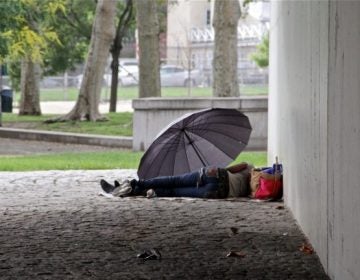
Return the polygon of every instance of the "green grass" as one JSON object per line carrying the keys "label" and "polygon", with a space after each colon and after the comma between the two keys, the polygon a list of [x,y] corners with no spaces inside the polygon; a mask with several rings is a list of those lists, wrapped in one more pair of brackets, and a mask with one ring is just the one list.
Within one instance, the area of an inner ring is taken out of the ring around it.
{"label": "green grass", "polygon": [[124,169],[137,169],[142,153],[137,153],[129,151],[121,151],[115,152],[111,152],[71,153],[41,155],[21,156],[0,156],[0,171],[24,171],[47,170],[79,170]]}
{"label": "green grass", "polygon": [[54,115],[49,115],[33,116],[29,115],[23,116],[19,116],[18,114],[12,113],[2,113],[2,123],[21,122],[41,122],[51,117],[54,117]]}
{"label": "green grass", "polygon": [[258,151],[259,152],[243,152],[236,158],[234,162],[230,164],[244,162],[250,163],[254,165],[256,167],[263,167],[267,166],[267,153]]}
{"label": "green grass", "polygon": [[[190,93],[187,88],[181,87],[163,87],[161,91],[162,91],[162,97],[168,98],[175,97],[208,97],[212,96],[212,88],[206,87],[196,87],[191,89]],[[41,89],[40,93],[40,97],[41,101],[75,101],[77,98],[79,90],[76,88],[69,88],[65,91],[62,89],[56,88],[58,89]],[[240,93],[243,95],[263,95],[268,93],[268,87],[259,85],[249,85],[245,86],[240,86]],[[138,87],[118,87],[118,100],[130,100],[138,98]],[[101,96],[101,100],[109,100],[110,92],[110,88],[103,88]],[[19,94],[16,94],[15,99],[19,102]]]}
{"label": "green grass", "polygon": [[240,86],[240,94],[251,96],[262,95],[267,95],[268,93],[268,86],[258,85],[243,85],[245,86]]}
{"label": "green grass", "polygon": [[25,127],[38,130],[58,131],[65,132],[83,133],[101,135],[128,136],[132,136],[132,122],[133,114],[130,112],[124,112],[120,113],[109,113],[105,115],[110,121],[98,122],[61,122],[49,124],[42,123],[46,120],[55,116],[53,115],[31,116],[20,116],[16,114],[4,113],[2,118],[3,126],[10,126],[11,123],[22,123]]}
{"label": "green grass", "polygon": [[[48,170],[93,170],[116,169],[137,169],[141,157],[143,153],[139,152],[125,151],[119,151],[117,152],[103,152],[81,153],[47,154],[47,155],[15,156],[0,156],[0,171],[25,171]],[[234,162],[246,162],[251,163],[256,166],[266,166],[266,152],[243,152]]]}

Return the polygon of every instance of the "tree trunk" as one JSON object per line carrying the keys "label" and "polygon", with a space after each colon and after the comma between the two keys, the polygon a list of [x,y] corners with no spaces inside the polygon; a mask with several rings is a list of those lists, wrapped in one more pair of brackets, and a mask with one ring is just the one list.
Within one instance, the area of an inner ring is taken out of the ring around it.
{"label": "tree trunk", "polygon": [[112,55],[112,60],[111,67],[112,71],[111,86],[110,99],[110,103],[109,112],[116,112],[117,96],[118,83],[119,63],[120,53],[122,49],[122,41],[126,31],[128,30],[131,21],[133,17],[133,0],[126,0],[126,6],[122,14],[121,14],[119,22],[117,28],[115,37],[110,51]]}
{"label": "tree trunk", "polygon": [[112,61],[111,65],[112,73],[111,80],[110,97],[109,112],[116,112],[117,98],[118,83],[119,63],[120,52],[118,53],[112,52]]}
{"label": "tree trunk", "polygon": [[24,58],[21,63],[21,96],[19,110],[19,115],[41,115],[40,102],[40,86],[41,68],[39,64],[34,62],[28,58]]}
{"label": "tree trunk", "polygon": [[157,97],[161,96],[159,66],[160,68],[159,41],[159,24],[157,15],[156,0],[137,0],[135,1],[137,12],[138,44],[139,50],[139,98],[148,97]]}
{"label": "tree trunk", "polygon": [[1,99],[2,85],[3,81],[2,76],[2,65],[0,62],[0,128],[2,125],[2,103]]}
{"label": "tree trunk", "polygon": [[238,96],[240,95],[238,81],[237,66],[238,60],[237,49],[237,31],[238,21],[241,14],[239,1],[235,0],[230,1],[216,0],[215,3],[213,24],[215,32],[215,45],[213,65],[213,95],[217,97],[227,97]]}
{"label": "tree trunk", "polygon": [[115,27],[114,23],[116,10],[116,0],[98,0],[96,9],[95,20],[93,25],[89,52],[79,93],[77,101],[73,109],[66,115],[57,119],[49,120],[47,122],[74,120],[84,120],[93,121],[104,120],[98,109],[104,73],[110,48],[115,32]]}

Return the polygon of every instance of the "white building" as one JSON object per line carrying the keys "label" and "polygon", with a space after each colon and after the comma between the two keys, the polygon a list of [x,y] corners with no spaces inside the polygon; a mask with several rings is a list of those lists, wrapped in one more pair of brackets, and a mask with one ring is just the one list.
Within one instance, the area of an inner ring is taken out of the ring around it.
{"label": "white building", "polygon": [[[168,10],[167,49],[167,63],[180,65],[186,68],[198,68],[204,71],[210,79],[212,70],[213,51],[214,41],[214,31],[212,25],[212,20],[214,12],[214,0],[180,0],[176,1],[169,1]],[[268,31],[270,16],[270,6],[268,2],[251,3],[248,8],[248,13],[244,13],[244,8],[242,8],[243,16],[239,21],[238,32],[238,59],[239,79],[240,83],[248,83],[266,81],[267,71],[258,68],[250,58],[251,53],[256,52],[256,47],[261,41],[263,37]]]}

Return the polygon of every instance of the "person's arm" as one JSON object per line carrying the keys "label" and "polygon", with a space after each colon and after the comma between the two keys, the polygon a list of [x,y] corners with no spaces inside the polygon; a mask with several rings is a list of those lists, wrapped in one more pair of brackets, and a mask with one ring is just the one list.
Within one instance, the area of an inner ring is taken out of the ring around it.
{"label": "person's arm", "polygon": [[247,168],[248,164],[244,162],[240,163],[226,168],[229,172],[233,173],[237,173]]}

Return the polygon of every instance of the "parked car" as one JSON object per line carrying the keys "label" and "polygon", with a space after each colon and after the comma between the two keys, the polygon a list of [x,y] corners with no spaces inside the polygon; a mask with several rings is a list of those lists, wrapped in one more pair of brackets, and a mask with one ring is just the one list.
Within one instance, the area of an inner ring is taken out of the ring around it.
{"label": "parked car", "polygon": [[62,77],[58,77],[46,76],[48,77],[43,77],[40,81],[40,87],[43,88],[59,88],[63,87],[64,83],[64,78]]}
{"label": "parked car", "polygon": [[[173,65],[161,65],[160,68],[160,72],[161,86],[168,87],[178,87],[197,86],[201,84],[202,80],[200,71],[196,69],[189,71],[186,69],[179,66]],[[123,69],[120,65],[119,81],[119,85],[124,86],[129,86],[138,85],[139,81],[139,73],[137,67],[130,68],[124,64]]]}
{"label": "parked car", "polygon": [[[138,73],[134,72],[135,73],[121,73],[120,71],[118,78],[118,85],[121,86],[131,86],[138,85]],[[110,87],[111,86],[112,74],[110,73],[108,74],[104,74],[104,79],[106,86]]]}
{"label": "parked car", "polygon": [[201,84],[202,80],[200,70],[196,69],[189,71],[186,69],[179,66],[173,65],[162,65],[160,68],[161,86],[168,87],[175,86],[173,87],[182,86],[186,87],[191,86],[197,86]]}
{"label": "parked car", "polygon": [[[201,84],[202,80],[200,71],[196,69],[189,71],[186,69],[176,65],[161,65],[160,68],[160,72],[161,86],[168,87],[180,87],[197,86]],[[120,64],[119,79],[119,85],[124,86],[133,86],[139,84],[139,71],[137,62],[125,62],[122,64]],[[110,77],[105,79],[111,81],[111,74]]]}
{"label": "parked car", "polygon": [[[121,58],[119,62],[119,67],[118,82],[119,86],[130,86],[137,85],[138,83],[138,63],[137,59],[133,58]],[[111,78],[112,74],[108,72],[104,77],[108,86],[111,86]]]}
{"label": "parked car", "polygon": [[[119,64],[119,69],[118,82],[120,86],[128,86],[137,85],[138,83],[138,61],[134,58],[123,58],[125,59],[120,59]],[[111,87],[112,74],[111,72],[108,72],[104,74],[103,79],[103,86]],[[76,76],[76,84],[79,89],[80,86],[83,78],[83,74],[79,74],[81,75]]]}
{"label": "parked car", "polygon": [[[161,86],[168,87],[186,87],[190,86],[194,87],[200,85],[202,82],[202,75],[198,69],[194,69],[190,71],[180,66],[174,65],[160,65],[160,72]],[[137,61],[133,60],[125,60],[120,62],[119,71],[119,76],[118,80],[119,86],[134,86],[138,85],[139,81],[139,71]],[[104,84],[109,87],[111,86],[111,73],[104,74]],[[78,86],[80,86],[82,78],[82,74],[77,77],[78,81]]]}
{"label": "parked car", "polygon": [[139,81],[139,76],[138,72],[128,72],[120,71],[118,81],[119,86],[133,86],[138,85]]}
{"label": "parked car", "polygon": [[119,64],[119,72],[132,73],[140,71],[138,70],[139,68],[137,59],[129,58],[121,58]]}
{"label": "parked car", "polygon": [[128,58],[127,59],[123,58],[124,59],[120,59],[119,68],[119,79],[118,84],[121,86],[131,86],[138,85],[138,76],[139,69],[138,62],[136,59]]}
{"label": "parked car", "polygon": [[[83,74],[82,74],[75,76],[75,84],[78,89],[81,87],[82,80],[83,78]],[[106,74],[103,76],[102,85],[103,86],[108,86],[108,81],[111,85],[111,76],[112,75],[108,76]]]}

